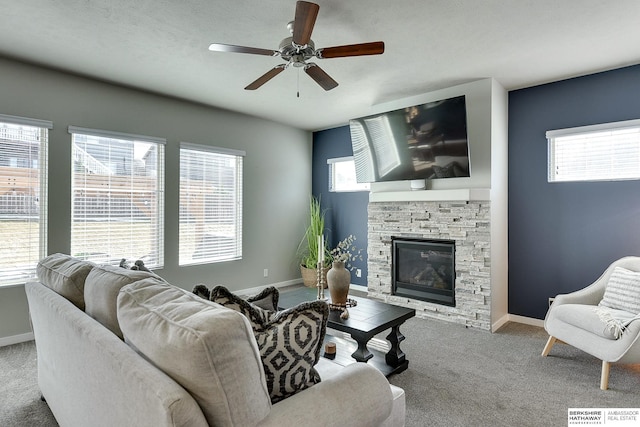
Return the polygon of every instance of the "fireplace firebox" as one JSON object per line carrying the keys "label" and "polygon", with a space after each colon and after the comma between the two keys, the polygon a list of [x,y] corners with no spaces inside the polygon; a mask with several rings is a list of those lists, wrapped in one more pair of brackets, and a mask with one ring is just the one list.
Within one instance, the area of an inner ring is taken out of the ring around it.
{"label": "fireplace firebox", "polygon": [[392,291],[394,295],[450,306],[455,306],[455,240],[435,240],[398,237],[392,237]]}

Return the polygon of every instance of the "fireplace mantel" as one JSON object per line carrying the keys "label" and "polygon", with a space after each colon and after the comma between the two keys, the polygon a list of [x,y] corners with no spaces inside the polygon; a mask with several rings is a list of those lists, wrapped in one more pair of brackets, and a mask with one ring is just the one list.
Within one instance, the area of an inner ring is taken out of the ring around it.
{"label": "fireplace mantel", "polygon": [[371,192],[369,196],[369,202],[383,202],[406,201],[490,201],[490,189],[482,188],[468,188],[466,189],[427,190],[405,191],[387,191]]}

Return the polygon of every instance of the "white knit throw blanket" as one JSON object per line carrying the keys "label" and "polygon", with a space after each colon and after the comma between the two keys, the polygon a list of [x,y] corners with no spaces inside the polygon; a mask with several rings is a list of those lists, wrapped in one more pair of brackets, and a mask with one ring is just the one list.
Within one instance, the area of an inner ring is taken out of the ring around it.
{"label": "white knit throw blanket", "polygon": [[600,319],[606,324],[608,329],[611,330],[615,338],[618,339],[622,336],[622,334],[626,329],[629,324],[634,321],[640,319],[640,313],[635,316],[631,318],[616,318],[611,311],[606,308],[601,307],[597,307],[593,309],[598,315]]}

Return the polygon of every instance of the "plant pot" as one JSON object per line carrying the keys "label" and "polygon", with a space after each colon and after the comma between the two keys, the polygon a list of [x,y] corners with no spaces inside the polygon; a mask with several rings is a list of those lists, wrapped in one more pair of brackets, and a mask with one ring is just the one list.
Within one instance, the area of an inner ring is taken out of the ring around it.
{"label": "plant pot", "polygon": [[349,291],[351,275],[350,271],[345,268],[345,263],[340,261],[334,261],[331,268],[327,274],[327,281],[332,303],[338,305],[346,305]]}
{"label": "plant pot", "polygon": [[[313,288],[317,287],[317,268],[308,268],[301,265],[300,267],[302,279],[303,279],[303,283],[306,287]],[[324,280],[324,287],[326,290],[328,281],[327,280],[327,274],[330,268],[327,267],[323,268]]]}

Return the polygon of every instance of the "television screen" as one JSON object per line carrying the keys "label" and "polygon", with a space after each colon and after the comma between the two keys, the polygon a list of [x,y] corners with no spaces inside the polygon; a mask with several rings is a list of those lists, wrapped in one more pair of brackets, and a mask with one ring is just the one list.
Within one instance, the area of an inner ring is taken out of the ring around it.
{"label": "television screen", "polygon": [[469,154],[467,132],[465,95],[356,119],[350,120],[350,130],[357,178],[358,182],[368,182],[465,177],[470,177]]}

